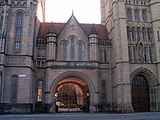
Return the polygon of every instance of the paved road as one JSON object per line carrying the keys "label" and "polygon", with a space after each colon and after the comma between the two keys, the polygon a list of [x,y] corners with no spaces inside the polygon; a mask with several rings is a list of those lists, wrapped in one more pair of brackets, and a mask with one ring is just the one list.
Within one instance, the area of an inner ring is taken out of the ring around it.
{"label": "paved road", "polygon": [[36,114],[20,115],[0,115],[0,120],[160,120],[160,112],[152,112],[148,113],[148,112],[146,113],[141,113],[125,114],[111,114],[105,113],[107,114],[97,113],[93,114],[89,113],[66,113],[50,114]]}

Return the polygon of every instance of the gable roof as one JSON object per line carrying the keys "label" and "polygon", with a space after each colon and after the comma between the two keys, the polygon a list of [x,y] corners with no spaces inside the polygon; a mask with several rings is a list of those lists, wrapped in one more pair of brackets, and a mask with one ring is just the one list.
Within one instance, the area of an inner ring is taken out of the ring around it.
{"label": "gable roof", "polygon": [[[105,26],[101,24],[82,24],[80,22],[80,25],[82,29],[87,36],[89,36],[89,33],[90,35],[93,28],[93,25],[94,25],[96,31],[98,35],[99,40],[105,40],[109,39],[108,36],[108,32]],[[49,22],[51,23],[42,22],[40,25],[39,33],[38,34],[38,38],[46,38],[47,34],[49,31],[52,25],[54,28],[54,30],[57,35],[60,35],[58,34],[62,31],[63,27],[67,24],[65,23],[57,23]]]}

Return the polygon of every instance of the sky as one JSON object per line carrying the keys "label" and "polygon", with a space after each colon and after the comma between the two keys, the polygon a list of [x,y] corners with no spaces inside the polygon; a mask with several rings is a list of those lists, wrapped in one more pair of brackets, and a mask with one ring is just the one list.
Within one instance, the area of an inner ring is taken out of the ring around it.
{"label": "sky", "polygon": [[46,14],[46,22],[67,22],[68,20],[72,14],[72,12],[77,19],[79,23],[100,23],[100,18],[101,20],[100,13],[100,0],[46,0],[46,8],[45,6]]}

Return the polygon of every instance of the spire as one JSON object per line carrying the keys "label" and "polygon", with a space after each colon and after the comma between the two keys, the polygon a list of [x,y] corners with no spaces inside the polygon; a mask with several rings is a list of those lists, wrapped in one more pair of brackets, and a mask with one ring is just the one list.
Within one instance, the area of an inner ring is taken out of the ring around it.
{"label": "spire", "polygon": [[74,10],[72,8],[72,15],[74,15]]}
{"label": "spire", "polygon": [[55,33],[55,28],[54,30],[53,21],[49,29],[48,33]]}
{"label": "spire", "polygon": [[94,34],[98,35],[95,27],[94,24],[93,24],[91,28],[90,34]]}

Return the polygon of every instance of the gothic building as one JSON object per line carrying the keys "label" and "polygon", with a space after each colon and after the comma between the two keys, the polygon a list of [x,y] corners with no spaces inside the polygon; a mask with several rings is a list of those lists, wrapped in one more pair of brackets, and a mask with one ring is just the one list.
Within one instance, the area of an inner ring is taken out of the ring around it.
{"label": "gothic building", "polygon": [[[35,111],[56,112],[57,102],[61,102],[61,104],[67,103],[67,107],[81,103],[83,108],[82,110],[88,112],[96,112],[100,109],[103,113],[109,111],[116,112],[135,112],[158,111],[160,110],[160,28],[160,4],[159,0],[100,0],[101,4],[101,24],[80,24],[73,13],[66,23],[45,23],[45,0],[0,0],[0,87],[0,112],[11,113],[30,113]],[[78,89],[82,92],[77,93],[72,91],[74,89]],[[66,88],[67,84],[73,87]],[[74,103],[70,102],[74,99]],[[69,91],[70,95],[66,92]]]}

